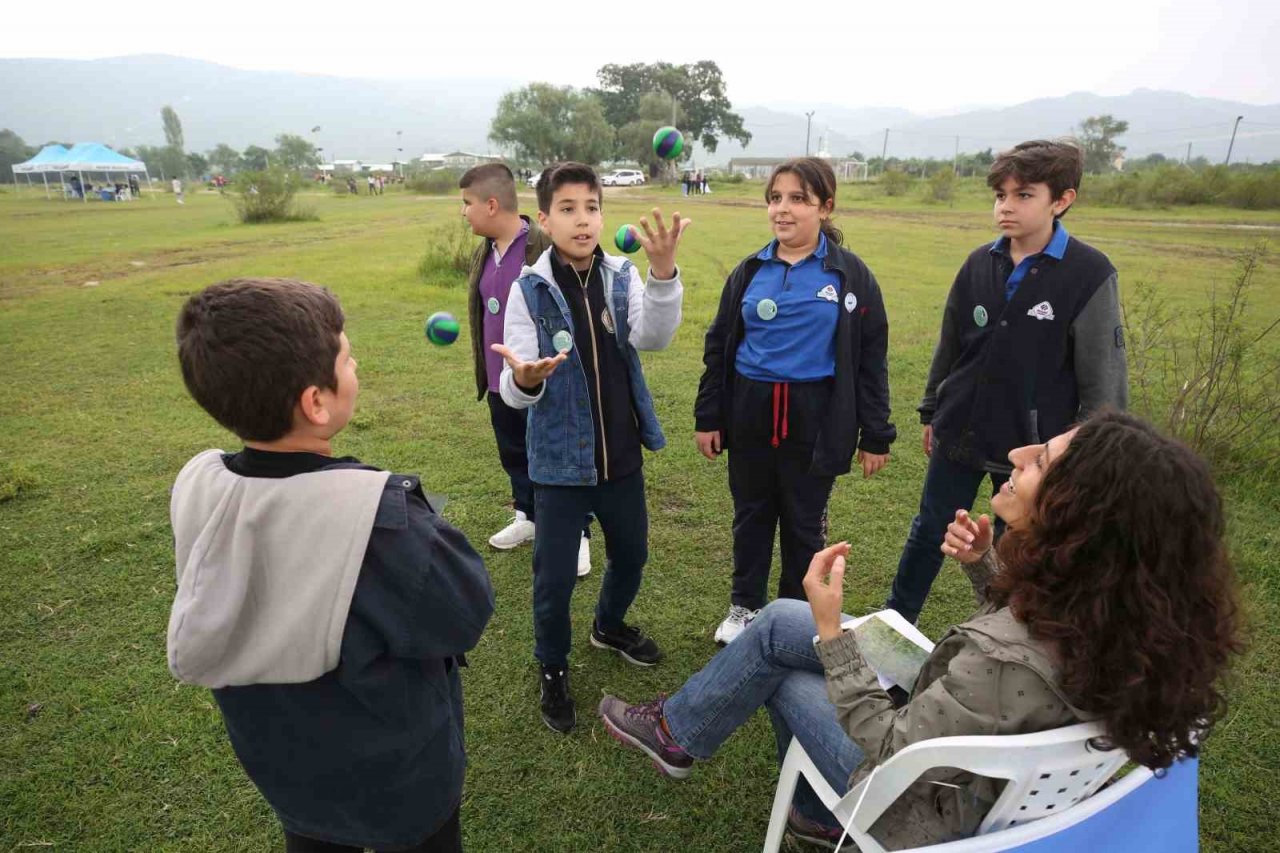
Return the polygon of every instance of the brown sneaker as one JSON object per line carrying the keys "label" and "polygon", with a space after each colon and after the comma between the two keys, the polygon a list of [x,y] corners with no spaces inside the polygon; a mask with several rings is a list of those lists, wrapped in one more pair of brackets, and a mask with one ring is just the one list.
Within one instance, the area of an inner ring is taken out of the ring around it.
{"label": "brown sneaker", "polygon": [[660,772],[669,777],[683,779],[689,776],[694,759],[687,753],[667,734],[662,725],[662,708],[666,697],[661,697],[646,703],[630,705],[615,697],[607,695],[601,700],[598,710],[606,728],[613,737],[625,744],[640,750],[649,756]]}
{"label": "brown sneaker", "polygon": [[801,814],[793,805],[789,811],[787,821],[787,829],[794,838],[812,845],[827,849],[836,850],[843,834],[842,828],[834,827],[809,819]]}

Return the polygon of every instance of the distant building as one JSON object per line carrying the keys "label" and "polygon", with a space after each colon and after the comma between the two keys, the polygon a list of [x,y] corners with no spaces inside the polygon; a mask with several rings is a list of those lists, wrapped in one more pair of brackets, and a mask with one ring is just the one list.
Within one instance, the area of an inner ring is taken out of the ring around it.
{"label": "distant building", "polygon": [[[753,179],[765,179],[771,174],[774,168],[793,157],[740,157],[729,160],[728,169],[729,174],[741,174]],[[837,158],[824,151],[816,155],[829,162],[838,179],[849,180],[866,180],[868,175],[868,167],[865,162],[852,158]]]}
{"label": "distant building", "polygon": [[424,153],[417,162],[422,166],[428,169],[436,169],[445,167],[445,154],[433,153]]}
{"label": "distant building", "polygon": [[459,151],[443,155],[444,166],[448,168],[463,169],[489,162],[502,162],[504,158],[498,155],[490,155]]}

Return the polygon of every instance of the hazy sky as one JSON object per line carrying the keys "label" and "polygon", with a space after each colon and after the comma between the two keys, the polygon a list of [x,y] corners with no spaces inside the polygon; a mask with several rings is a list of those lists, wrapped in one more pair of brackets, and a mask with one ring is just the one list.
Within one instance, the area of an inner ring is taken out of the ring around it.
{"label": "hazy sky", "polygon": [[[941,111],[978,104],[1007,104],[1082,90],[1121,95],[1142,86],[1262,104],[1280,103],[1280,4],[1273,0],[1088,0],[986,4],[947,2],[791,2],[777,7],[765,2],[714,3],[698,0],[671,3],[577,4],[518,2],[385,2],[368,4],[278,4],[229,0],[214,4],[178,4],[139,0],[119,6],[122,23],[103,13],[111,4],[62,0],[52,21],[49,7],[24,2],[4,15],[9,38],[0,40],[0,56],[86,59],[137,53],[166,53],[209,60],[237,67],[390,78],[497,77],[581,86],[594,84],[594,71],[604,63],[716,60],[725,75],[731,100],[740,105],[782,102],[898,106],[917,111]],[[627,10],[615,18],[579,13],[592,8]]]}

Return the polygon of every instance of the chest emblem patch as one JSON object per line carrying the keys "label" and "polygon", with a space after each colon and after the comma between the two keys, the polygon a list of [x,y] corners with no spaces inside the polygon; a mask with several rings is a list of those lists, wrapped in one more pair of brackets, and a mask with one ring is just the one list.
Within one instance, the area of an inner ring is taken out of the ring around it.
{"label": "chest emblem patch", "polygon": [[973,310],[973,317],[975,324],[979,327],[984,327],[988,324],[989,317],[988,313],[984,306],[978,304]]}
{"label": "chest emblem patch", "polygon": [[1043,301],[1027,311],[1027,315],[1035,318],[1038,320],[1054,320],[1055,316],[1051,304],[1047,301]]}
{"label": "chest emblem patch", "polygon": [[833,285],[829,284],[817,291],[816,298],[828,301],[834,303],[839,303],[839,298],[838,293]]}
{"label": "chest emblem patch", "polygon": [[770,321],[777,315],[778,309],[777,303],[770,299],[766,298],[760,300],[757,305],[757,314],[760,319],[766,321]]}
{"label": "chest emblem patch", "polygon": [[565,330],[560,330],[553,335],[552,340],[552,346],[556,352],[569,352],[573,347],[573,338],[569,331]]}
{"label": "chest emblem patch", "polygon": [[616,334],[614,322],[611,313],[607,307],[601,310],[601,323],[608,334],[612,335]]}
{"label": "chest emblem patch", "polygon": [[853,313],[857,306],[857,297],[852,293],[847,293],[844,298],[844,307],[847,312],[851,314]]}
{"label": "chest emblem patch", "polygon": [[501,308],[499,300],[495,297],[490,297],[487,301],[487,308],[490,314],[497,315]]}

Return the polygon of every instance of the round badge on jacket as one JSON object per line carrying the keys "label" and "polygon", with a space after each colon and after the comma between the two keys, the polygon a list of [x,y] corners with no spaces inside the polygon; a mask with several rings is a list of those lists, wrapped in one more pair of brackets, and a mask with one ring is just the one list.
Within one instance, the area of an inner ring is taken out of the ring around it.
{"label": "round badge on jacket", "polygon": [[757,314],[760,319],[766,321],[770,321],[777,315],[778,307],[776,302],[770,299],[766,298],[760,300],[757,305]]}
{"label": "round badge on jacket", "polygon": [[564,352],[569,352],[573,347],[573,339],[571,334],[566,330],[560,330],[553,335],[552,344],[557,353]]}
{"label": "round badge on jacket", "polygon": [[857,300],[856,295],[850,292],[845,294],[844,301],[844,306],[847,312],[851,314],[857,306]]}
{"label": "round badge on jacket", "polygon": [[987,325],[989,317],[988,313],[984,306],[980,305],[976,305],[973,311],[973,317],[975,324],[979,327],[984,327]]}
{"label": "round badge on jacket", "polygon": [[487,308],[490,313],[495,315],[499,313],[501,306],[499,300],[495,297],[490,297],[487,302]]}

